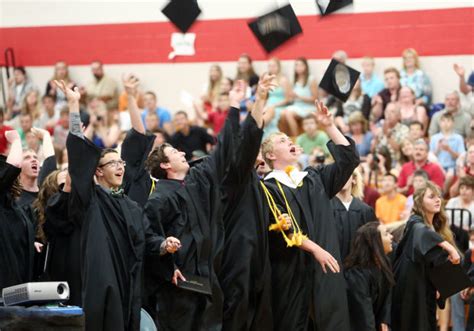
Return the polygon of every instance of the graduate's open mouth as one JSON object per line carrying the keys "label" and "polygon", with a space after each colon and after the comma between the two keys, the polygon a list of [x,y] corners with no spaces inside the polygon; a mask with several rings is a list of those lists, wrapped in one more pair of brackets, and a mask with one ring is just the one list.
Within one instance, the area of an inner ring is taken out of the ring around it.
{"label": "graduate's open mouth", "polygon": [[36,164],[32,164],[31,167],[32,170],[34,171],[38,171],[38,165]]}
{"label": "graduate's open mouth", "polygon": [[295,154],[296,152],[296,147],[294,146],[293,145],[290,149],[290,153]]}

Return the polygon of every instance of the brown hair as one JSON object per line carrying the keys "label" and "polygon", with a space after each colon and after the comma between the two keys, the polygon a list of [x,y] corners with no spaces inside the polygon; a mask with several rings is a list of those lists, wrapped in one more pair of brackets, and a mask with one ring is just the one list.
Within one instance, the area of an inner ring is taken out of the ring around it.
{"label": "brown hair", "polygon": [[45,211],[49,198],[53,195],[59,191],[59,186],[57,182],[57,178],[61,170],[55,170],[46,177],[43,182],[40,189],[37,197],[34,201],[32,206],[37,215],[38,219],[37,233],[36,235],[44,244],[47,240],[47,239],[43,229],[46,219]]}
{"label": "brown hair", "polygon": [[384,75],[386,75],[388,73],[395,73],[398,79],[400,79],[400,72],[394,67],[389,67],[384,70]]}
{"label": "brown hair", "polygon": [[[432,181],[428,181],[424,187],[416,191],[413,196],[414,206],[413,204],[412,214],[417,215],[422,217],[425,223],[427,222],[425,213],[423,205],[423,200],[426,193],[429,190],[441,198],[442,196],[440,189]],[[453,236],[448,223],[444,208],[442,205],[440,212],[435,214],[432,223],[435,231],[440,234],[442,238],[450,243],[456,247]]]}
{"label": "brown hair", "polygon": [[237,72],[235,80],[245,80],[248,84],[251,77],[256,75],[255,71],[252,64],[252,60],[250,56],[248,54],[244,53],[239,56],[239,60],[241,58],[246,58],[249,63],[250,68],[249,68],[248,72],[244,73],[239,72],[238,68],[237,71]]}
{"label": "brown hair", "polygon": [[463,176],[465,177],[461,177],[461,179],[459,181],[459,188],[461,188],[461,186],[464,186],[468,188],[474,189],[474,178],[471,176]]}
{"label": "brown hair", "polygon": [[[304,57],[300,57],[295,60],[295,63],[299,61],[301,62],[305,65],[306,69],[303,75],[304,75],[304,81],[303,86],[305,86],[308,84],[309,76],[309,67],[307,59]],[[295,69],[294,78],[294,83],[295,85],[298,80],[298,76]]]}
{"label": "brown hair", "polygon": [[165,154],[165,148],[172,147],[169,143],[165,143],[152,150],[145,162],[145,168],[147,169],[151,176],[157,179],[167,179],[167,174],[166,170],[161,167],[161,163],[169,163],[169,158]]}
{"label": "brown hair", "polygon": [[348,121],[349,127],[351,124],[360,123],[362,124],[362,128],[364,135],[368,130],[368,122],[366,118],[364,116],[361,111],[353,111],[349,116]]}

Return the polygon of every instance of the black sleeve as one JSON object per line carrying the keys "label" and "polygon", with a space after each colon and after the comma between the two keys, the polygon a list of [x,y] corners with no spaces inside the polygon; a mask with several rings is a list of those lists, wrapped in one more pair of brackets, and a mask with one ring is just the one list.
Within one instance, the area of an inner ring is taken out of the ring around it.
{"label": "black sleeve", "polygon": [[362,202],[364,206],[364,223],[367,223],[373,221],[377,221],[377,217],[376,216],[373,208],[366,204]]}
{"label": "black sleeve", "polygon": [[[434,262],[438,257],[438,255],[444,252],[442,248],[437,245],[445,240],[436,232],[423,224],[415,224],[414,227],[413,239],[415,254],[418,254],[414,258],[421,257],[426,263],[430,262]],[[431,253],[428,255],[429,251]]]}
{"label": "black sleeve", "polygon": [[145,236],[145,255],[160,255],[160,251],[161,245],[165,240],[161,225],[157,226],[162,230],[158,233],[153,230],[148,219],[146,215],[143,215],[143,225]]}
{"label": "black sleeve", "polygon": [[214,145],[215,143],[216,145],[216,140],[213,136],[208,133],[206,129],[202,128],[200,128],[202,133],[202,137],[203,145],[210,144]]}
{"label": "black sleeve", "polygon": [[367,95],[363,95],[363,101],[361,109],[362,113],[367,120],[370,120],[371,108],[371,98]]}
{"label": "black sleeve", "polygon": [[124,181],[125,193],[127,194],[131,184],[135,181],[140,171],[145,171],[144,166],[146,159],[152,148],[155,137],[151,135],[145,135],[138,132],[132,128],[127,134],[123,142],[121,152],[121,157],[126,163]]}
{"label": "black sleeve", "polygon": [[100,149],[87,139],[82,139],[74,134],[69,133],[66,144],[69,160],[68,169],[71,179],[71,199],[73,199],[71,206],[75,210],[82,211],[86,210],[89,205],[93,193],[94,183],[93,178],[100,159]]}
{"label": "black sleeve", "polygon": [[381,312],[381,319],[382,323],[387,324],[389,327],[391,324],[391,314],[392,292],[392,288],[391,288],[387,290],[388,292],[388,294],[383,304],[383,306]]}
{"label": "black sleeve", "polygon": [[350,311],[350,317],[351,325],[353,330],[378,330],[374,315],[370,287],[370,278],[368,275],[357,268],[353,268],[346,271],[345,273],[348,289],[347,291],[348,303]]}
{"label": "black sleeve", "polygon": [[330,141],[326,144],[329,150],[334,159],[334,163],[328,165],[320,166],[315,169],[311,167],[307,168],[310,175],[320,175],[325,191],[331,199],[340,191],[352,174],[355,168],[359,165],[360,159],[354,141],[350,138],[346,137],[350,144],[347,146],[334,144],[334,142]]}
{"label": "black sleeve", "polygon": [[47,176],[56,170],[57,170],[57,164],[55,155],[52,155],[44,160],[43,164],[40,170],[38,177],[38,186],[42,187],[41,186]]}
{"label": "black sleeve", "polygon": [[3,201],[10,191],[11,188],[15,181],[21,173],[21,168],[18,168],[0,159],[0,195]]}
{"label": "black sleeve", "polygon": [[171,223],[173,222],[176,216],[171,205],[171,203],[164,198],[158,195],[154,194],[150,197],[144,208],[144,212],[148,225],[154,233],[164,236],[167,232],[164,230],[169,228]]}
{"label": "black sleeve", "polygon": [[51,85],[51,81],[48,81],[46,86],[45,95],[49,95],[50,92],[52,88]]}
{"label": "black sleeve", "polygon": [[263,133],[262,129],[258,127],[253,117],[249,114],[246,118],[241,128],[237,139],[234,139],[234,147],[235,152],[233,157],[233,161],[228,172],[225,177],[225,186],[234,191],[235,185],[239,186],[245,184],[250,177],[255,165],[255,161],[258,154]]}

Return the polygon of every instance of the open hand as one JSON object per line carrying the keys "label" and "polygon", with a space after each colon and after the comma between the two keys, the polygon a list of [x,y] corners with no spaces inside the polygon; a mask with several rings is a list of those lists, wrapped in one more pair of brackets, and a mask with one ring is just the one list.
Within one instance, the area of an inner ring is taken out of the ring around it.
{"label": "open hand", "polygon": [[279,85],[275,82],[276,77],[275,75],[271,75],[267,73],[260,78],[260,79],[258,83],[257,90],[256,94],[258,98],[262,100],[266,100],[269,92],[274,90],[273,89],[275,88]]}
{"label": "open hand", "polygon": [[75,87],[74,90],[67,86],[65,82],[63,80],[57,81],[59,80],[54,80],[54,84],[66,95],[68,102],[79,102],[81,95],[78,87]]}
{"label": "open hand", "polygon": [[39,128],[32,128],[31,130],[34,135],[40,140],[44,140],[43,139],[46,135],[50,135],[50,134],[47,130]]}
{"label": "open hand", "polygon": [[334,121],[332,113],[327,108],[322,101],[317,100],[315,101],[316,111],[316,118],[318,125],[322,128],[327,128],[333,125],[334,125]]}
{"label": "open hand", "polygon": [[178,279],[183,280],[181,281],[186,281],[185,277],[182,274],[179,269],[176,269],[172,278],[172,283],[177,286],[178,284]]}
{"label": "open hand", "polygon": [[15,141],[21,139],[19,133],[15,130],[10,130],[5,132],[5,136],[8,142],[11,144]]}
{"label": "open hand", "polygon": [[465,75],[465,71],[464,67],[455,63],[453,66],[454,71],[459,75],[457,76],[464,77]]}
{"label": "open hand", "polygon": [[313,255],[315,258],[320,264],[324,273],[327,273],[326,267],[327,267],[334,273],[339,273],[340,269],[339,265],[337,261],[330,253],[319,247],[313,251]]}

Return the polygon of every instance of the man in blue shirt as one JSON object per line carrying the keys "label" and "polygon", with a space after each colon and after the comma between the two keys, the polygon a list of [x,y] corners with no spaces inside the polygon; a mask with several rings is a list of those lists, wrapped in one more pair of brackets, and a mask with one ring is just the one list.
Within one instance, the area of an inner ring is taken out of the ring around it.
{"label": "man in blue shirt", "polygon": [[379,93],[384,88],[384,84],[382,80],[373,73],[375,64],[374,58],[370,57],[364,57],[362,61],[362,66],[363,72],[360,78],[361,82],[361,86],[363,93],[368,95],[371,99],[375,95]]}
{"label": "man in blue shirt", "polygon": [[167,134],[171,135],[173,133],[173,129],[171,120],[171,116],[170,112],[166,109],[161,107],[158,107],[157,103],[157,99],[155,93],[149,91],[144,94],[144,104],[145,108],[141,115],[142,121],[146,128],[146,123],[145,119],[147,113],[151,111],[155,111],[159,119],[159,127],[165,130]]}

